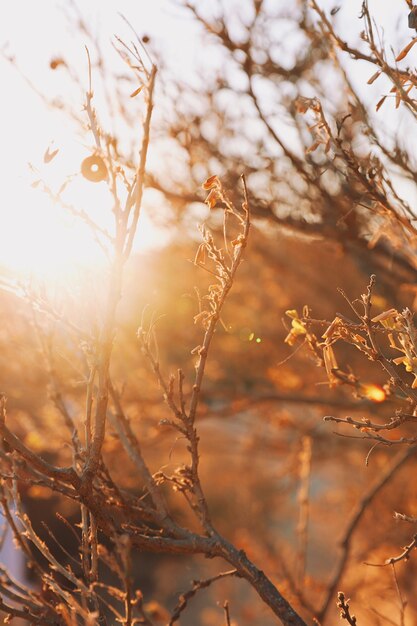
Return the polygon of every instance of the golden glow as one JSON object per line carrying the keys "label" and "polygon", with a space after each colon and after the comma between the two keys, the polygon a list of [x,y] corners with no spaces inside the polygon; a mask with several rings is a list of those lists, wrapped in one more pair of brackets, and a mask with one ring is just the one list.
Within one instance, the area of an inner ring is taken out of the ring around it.
{"label": "golden glow", "polygon": [[[42,166],[35,174],[27,169],[26,176],[19,176],[19,181],[10,188],[3,209],[0,214],[0,266],[23,277],[31,277],[56,284],[70,279],[85,269],[94,270],[105,267],[112,252],[112,244],[109,238],[93,229],[78,215],[71,212],[71,207],[82,212],[112,237],[114,233],[114,217],[112,211],[112,198],[105,182],[94,183],[84,180],[77,169],[82,158],[77,149],[75,155],[64,149],[64,156],[58,155],[53,162]],[[135,249],[148,249],[161,245],[164,239],[161,231],[154,226],[144,210],[140,218]],[[69,172],[72,177],[62,196],[68,207],[63,207],[44,191],[44,185],[56,193]],[[35,180],[36,188],[30,187]]]}
{"label": "golden glow", "polygon": [[377,385],[373,384],[366,384],[362,386],[362,392],[365,397],[373,402],[380,403],[386,400],[386,393],[383,388]]}
{"label": "golden glow", "polygon": [[[106,266],[107,258],[88,226],[45,194],[42,190],[44,182],[55,194],[70,176],[70,182],[63,193],[64,201],[83,211],[101,227],[114,234],[113,202],[105,182],[93,183],[81,178],[81,162],[92,154],[93,138],[87,135],[80,136],[80,129],[70,116],[47,107],[20,76],[19,71],[4,59],[0,59],[0,78],[8,87],[3,100],[3,118],[7,121],[2,132],[2,150],[0,154],[0,170],[3,174],[0,201],[0,272],[17,274],[19,278],[34,278],[49,283],[57,284],[80,274],[83,269],[95,270]],[[63,72],[51,71],[47,60],[51,58],[51,33],[48,27],[48,36],[42,37],[37,31],[36,38],[45,48],[35,64],[31,58],[25,59],[25,49],[32,55],[34,49],[24,47],[26,36],[22,36],[19,59],[22,63],[23,72],[52,99],[70,90],[75,112],[81,109],[85,93],[74,90],[68,78]],[[149,203],[142,212],[133,251],[144,250],[162,245],[169,238],[156,227],[146,213]],[[84,78],[87,74],[84,45],[72,48],[72,53],[79,55],[73,62]],[[58,149],[57,155],[48,162],[44,163],[44,155],[50,156]],[[101,103],[98,95],[95,104],[101,113]],[[67,41],[68,54],[75,42]],[[56,44],[60,47],[64,44],[60,37]],[[35,189],[30,186],[37,181],[41,181]],[[16,12],[16,27],[19,16]]]}
{"label": "golden glow", "polygon": [[21,275],[32,276],[47,281],[56,280],[85,266],[92,267],[97,266],[104,261],[105,257],[103,252],[94,240],[94,235],[87,225],[60,207],[44,193],[37,188],[32,190],[26,180],[17,192],[19,201],[10,211],[2,215],[0,242],[1,255],[0,261],[8,270],[15,271]]}
{"label": "golden glow", "polygon": [[94,242],[84,226],[74,223],[72,224],[59,215],[57,209],[44,198],[37,198],[34,194],[30,197],[30,209],[23,208],[18,212],[9,216],[7,226],[2,232],[2,262],[8,269],[15,270],[20,274],[31,275],[47,280],[51,278],[55,279],[71,270],[76,266],[89,265],[96,263],[100,259]]}

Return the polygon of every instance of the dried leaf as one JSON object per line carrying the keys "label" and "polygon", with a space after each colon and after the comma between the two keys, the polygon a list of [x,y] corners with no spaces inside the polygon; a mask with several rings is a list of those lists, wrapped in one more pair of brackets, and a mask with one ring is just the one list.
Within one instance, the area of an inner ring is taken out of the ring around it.
{"label": "dried leaf", "polygon": [[375,81],[381,74],[382,73],[381,70],[379,70],[373,74],[369,79],[367,82],[368,85],[370,85],[374,83]]}
{"label": "dried leaf", "polygon": [[401,101],[401,95],[399,91],[397,91],[396,96],[396,101],[395,108],[398,109],[400,105]]}
{"label": "dried leaf", "polygon": [[213,188],[210,192],[205,200],[205,204],[206,202],[209,206],[211,210],[212,209],[216,206],[217,202],[217,201],[221,199],[221,195],[217,189]]}
{"label": "dried leaf", "polygon": [[372,318],[371,321],[374,323],[381,322],[389,319],[394,318],[398,315],[398,311],[394,308],[390,308],[392,309],[387,310]]}
{"label": "dried leaf", "polygon": [[43,159],[43,160],[45,164],[49,163],[55,158],[59,151],[59,149],[58,149],[51,151],[50,152],[50,148],[48,147],[44,154]]}
{"label": "dried leaf", "polygon": [[323,349],[323,355],[325,367],[329,380],[330,384],[334,385],[337,381],[337,378],[335,376],[333,370],[338,370],[338,365],[335,356],[334,352],[331,346],[326,345]]}
{"label": "dried leaf", "polygon": [[214,188],[220,188],[221,184],[219,179],[217,175],[214,175],[210,177],[202,184],[202,188],[206,190],[210,190]]}
{"label": "dried leaf", "polygon": [[341,320],[338,316],[332,322],[330,325],[323,334],[322,337],[323,338],[328,340],[332,339],[334,335],[338,330],[340,326]]}
{"label": "dried leaf", "polygon": [[59,67],[61,66],[65,66],[66,64],[64,60],[60,57],[55,57],[51,59],[50,64],[50,69],[55,70]]}
{"label": "dried leaf", "polygon": [[404,59],[417,41],[417,37],[416,37],[412,39],[412,40],[398,55],[395,60],[398,62]]}
{"label": "dried leaf", "polygon": [[412,7],[412,2],[408,2],[409,6],[411,10],[408,17],[408,24],[409,28],[413,29],[417,29],[417,10],[416,12],[417,7]]}
{"label": "dried leaf", "polygon": [[197,265],[204,265],[206,260],[206,247],[204,244],[200,244],[199,248],[198,246],[197,252],[194,259],[194,264]]}
{"label": "dried leaf", "polygon": [[305,327],[301,321],[299,320],[293,320],[292,323],[292,332],[298,336],[299,335],[305,335],[307,331],[306,331]]}
{"label": "dried leaf", "polygon": [[134,98],[135,97],[142,91],[143,87],[143,85],[141,85],[134,91],[130,94],[130,98]]}
{"label": "dried leaf", "polygon": [[376,106],[376,111],[380,111],[379,110],[383,104],[387,97],[388,96],[383,96],[378,102]]}
{"label": "dried leaf", "polygon": [[311,153],[317,149],[320,145],[321,142],[319,141],[315,141],[310,147],[306,149],[305,153],[306,155]]}
{"label": "dried leaf", "polygon": [[303,114],[304,114],[309,110],[311,103],[311,99],[300,96],[295,100],[295,107],[298,113]]}
{"label": "dried leaf", "polygon": [[292,319],[299,319],[299,316],[297,310],[293,309],[294,310],[289,310],[285,311],[285,314]]}

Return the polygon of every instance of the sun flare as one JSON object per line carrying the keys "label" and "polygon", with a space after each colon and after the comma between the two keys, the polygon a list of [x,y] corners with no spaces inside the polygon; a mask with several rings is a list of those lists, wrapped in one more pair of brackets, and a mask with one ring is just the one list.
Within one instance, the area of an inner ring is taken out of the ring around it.
{"label": "sun flare", "polygon": [[12,236],[8,243],[7,263],[18,270],[54,276],[64,270],[69,270],[73,265],[86,263],[90,264],[96,262],[98,258],[96,247],[91,241],[91,237],[82,224],[69,223],[54,211],[54,207],[45,202],[44,206],[37,202],[32,202],[29,210],[22,210],[21,215],[17,215],[10,226]]}
{"label": "sun flare", "polygon": [[[63,197],[65,206],[56,201],[45,191],[45,187],[52,190],[59,188],[62,178],[59,171],[53,176],[35,182],[35,187],[31,186],[30,180],[20,178],[18,185],[14,184],[4,205],[5,209],[0,214],[0,265],[9,272],[16,273],[19,277],[34,278],[43,282],[58,284],[80,275],[83,270],[99,271],[105,268],[112,254],[111,238],[114,232],[114,218],[111,208],[111,198],[105,183],[96,184],[83,180],[80,174],[76,174],[69,184]],[[148,216],[145,209],[141,214],[135,246],[136,251],[157,247],[164,242],[164,235],[153,223]],[[92,227],[93,222],[98,228]]]}
{"label": "sun flare", "polygon": [[19,190],[19,204],[9,213],[2,215],[1,234],[1,264],[11,271],[44,279],[56,281],[59,277],[78,270],[84,266],[93,267],[102,264],[105,259],[104,254],[94,237],[93,233],[86,224],[72,216],[56,205],[52,200],[36,189],[27,188]]}

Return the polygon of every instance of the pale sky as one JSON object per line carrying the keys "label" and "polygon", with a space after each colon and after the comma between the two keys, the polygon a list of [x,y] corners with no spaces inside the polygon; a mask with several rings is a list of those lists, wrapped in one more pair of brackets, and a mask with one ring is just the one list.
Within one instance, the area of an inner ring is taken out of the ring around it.
{"label": "pale sky", "polygon": [[[0,78],[2,89],[0,132],[2,148],[0,155],[2,195],[0,209],[0,263],[31,271],[33,260],[42,257],[43,271],[49,267],[53,272],[60,258],[71,254],[71,249],[77,248],[81,262],[88,259],[95,246],[88,231],[49,202],[39,190],[30,188],[30,183],[37,178],[29,171],[28,162],[40,167],[40,176],[53,179],[62,174],[77,170],[82,159],[88,154],[79,137],[74,136],[74,128],[62,114],[53,114],[33,92],[19,73],[5,59],[0,59]],[[0,4],[0,43],[8,55],[13,55],[23,72],[41,92],[53,98],[68,95],[67,77],[63,71],[51,71],[49,65],[51,58],[64,56],[71,66],[80,72],[82,81],[86,84],[87,70],[84,40],[68,18],[71,3],[47,0],[38,3],[30,0],[17,0],[6,4]],[[129,40],[133,37],[118,13],[125,14],[140,36],[147,34],[152,37],[152,46],[167,51],[167,58],[184,65],[186,57],[198,41],[190,20],[181,20],[181,29],[178,28],[178,9],[165,0],[134,2],[130,0],[108,1],[91,0],[83,3],[83,14],[92,31],[100,37],[103,46],[118,63],[117,55],[110,46],[115,33]],[[137,246],[142,249],[155,244],[157,234],[144,210]],[[106,210],[105,190],[98,185],[93,189],[85,184],[81,191],[93,194],[92,205]],[[44,166],[42,157],[49,144],[60,149],[59,155],[48,167]],[[83,103],[82,94],[73,93],[73,106],[80,112]],[[178,45],[185,34],[188,46]],[[96,214],[98,220],[103,221],[103,214]]]}
{"label": "pale sky", "polygon": [[[42,258],[45,268],[59,264],[58,260],[76,248],[80,259],[91,253],[90,236],[57,208],[51,205],[44,196],[29,186],[35,177],[28,171],[28,161],[41,168],[41,176],[57,178],[60,172],[76,171],[82,158],[87,155],[85,147],[63,115],[51,114],[10,64],[0,57],[0,79],[2,87],[0,126],[1,149],[0,263],[30,270],[34,258]],[[8,54],[15,56],[22,70],[41,92],[51,97],[68,96],[65,73],[58,71],[52,72],[49,66],[50,58],[64,56],[77,71],[84,83],[87,76],[84,42],[68,18],[72,3],[64,0],[14,0],[0,3],[0,43]],[[141,37],[145,34],[151,36],[151,47],[159,51],[172,72],[185,79],[194,79],[196,70],[210,72],[220,60],[202,44],[201,33],[189,15],[171,0],[86,0],[78,3],[93,32],[99,36],[103,48],[116,58],[110,44],[114,33],[129,41],[131,36],[119,13],[127,17]],[[376,21],[387,41],[397,53],[410,39],[413,33],[407,27],[407,9],[403,0],[369,0]],[[354,43],[360,31],[358,18],[362,0],[322,0],[322,6],[329,9],[338,4],[342,6],[335,19],[340,32]],[[147,216],[145,208],[136,248],[142,249],[155,244],[159,237]],[[97,196],[91,199],[98,220],[105,209],[104,189],[95,189]],[[42,157],[49,144],[60,149],[59,157],[48,167],[43,166]],[[241,13],[247,0],[222,0],[227,11]],[[362,85],[374,71],[364,65],[355,70],[354,80]],[[371,97],[377,96],[381,86],[376,84],[367,90]],[[389,124],[391,112],[387,106],[380,117]],[[74,106],[81,110],[80,94],[72,94]],[[217,6],[215,0],[202,0],[199,6]],[[409,63],[417,60],[417,45],[408,58]],[[277,5],[276,0],[264,0],[273,7]],[[278,0],[278,4],[285,8],[287,0]],[[84,186],[79,193],[87,191]]]}

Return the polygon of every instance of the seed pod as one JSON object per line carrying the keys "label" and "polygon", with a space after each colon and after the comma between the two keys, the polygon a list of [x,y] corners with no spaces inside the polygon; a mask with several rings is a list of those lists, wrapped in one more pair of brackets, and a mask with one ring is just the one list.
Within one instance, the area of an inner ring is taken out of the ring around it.
{"label": "seed pod", "polygon": [[417,7],[414,7],[411,11],[408,16],[408,24],[409,28],[417,30]]}
{"label": "seed pod", "polygon": [[101,157],[97,155],[93,155],[84,159],[81,164],[81,172],[82,176],[91,182],[97,183],[107,179],[108,173],[106,165],[104,161]]}

